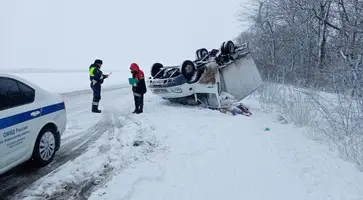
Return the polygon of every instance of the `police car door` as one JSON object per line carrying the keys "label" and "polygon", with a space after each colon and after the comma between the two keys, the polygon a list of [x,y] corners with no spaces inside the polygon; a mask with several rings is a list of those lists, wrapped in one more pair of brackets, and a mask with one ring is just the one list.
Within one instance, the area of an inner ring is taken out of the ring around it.
{"label": "police car door", "polygon": [[29,147],[31,143],[29,135],[34,134],[32,131],[36,125],[36,119],[41,115],[40,111],[36,110],[37,106],[34,105],[35,97],[35,90],[16,80],[4,77],[0,77],[0,169],[22,159],[27,155],[29,155]]}

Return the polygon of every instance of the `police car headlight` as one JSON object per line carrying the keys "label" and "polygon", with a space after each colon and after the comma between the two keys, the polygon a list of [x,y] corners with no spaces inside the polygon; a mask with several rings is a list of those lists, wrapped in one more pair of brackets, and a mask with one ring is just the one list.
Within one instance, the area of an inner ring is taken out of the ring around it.
{"label": "police car headlight", "polygon": [[182,89],[178,87],[176,88],[172,88],[171,91],[175,93],[182,93]]}

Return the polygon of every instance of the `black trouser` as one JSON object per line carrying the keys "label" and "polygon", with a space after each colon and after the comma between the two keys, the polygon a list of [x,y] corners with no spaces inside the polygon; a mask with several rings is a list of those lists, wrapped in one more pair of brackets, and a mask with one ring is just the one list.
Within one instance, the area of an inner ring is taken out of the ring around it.
{"label": "black trouser", "polygon": [[101,99],[101,85],[97,83],[94,86],[91,82],[91,87],[93,91],[93,98],[92,109],[97,109],[99,104],[99,102]]}
{"label": "black trouser", "polygon": [[135,95],[134,93],[135,110],[135,112],[143,112],[144,96],[143,94],[139,94]]}

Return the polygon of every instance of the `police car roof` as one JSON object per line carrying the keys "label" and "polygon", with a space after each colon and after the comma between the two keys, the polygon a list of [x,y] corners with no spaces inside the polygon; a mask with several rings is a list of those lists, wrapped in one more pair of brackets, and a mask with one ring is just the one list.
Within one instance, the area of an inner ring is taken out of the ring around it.
{"label": "police car roof", "polygon": [[28,85],[36,90],[48,93],[50,92],[45,90],[44,89],[28,80],[24,78],[20,77],[16,75],[4,73],[0,73],[0,77],[11,78],[22,82],[26,84],[27,85]]}
{"label": "police car roof", "polygon": [[23,78],[16,75],[4,73],[0,73],[0,77],[3,77],[15,79],[25,83],[33,86],[34,84],[29,81],[28,80]]}

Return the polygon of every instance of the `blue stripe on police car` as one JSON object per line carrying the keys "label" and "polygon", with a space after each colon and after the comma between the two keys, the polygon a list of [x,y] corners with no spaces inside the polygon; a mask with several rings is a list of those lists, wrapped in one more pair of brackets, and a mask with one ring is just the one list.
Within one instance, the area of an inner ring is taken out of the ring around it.
{"label": "blue stripe on police car", "polygon": [[[47,115],[65,109],[64,103],[57,103],[59,104],[55,104],[41,108],[17,114],[18,115],[15,115],[0,119],[0,130],[19,124],[33,119],[38,117]],[[37,112],[38,110],[39,114],[33,116],[32,113]]]}

